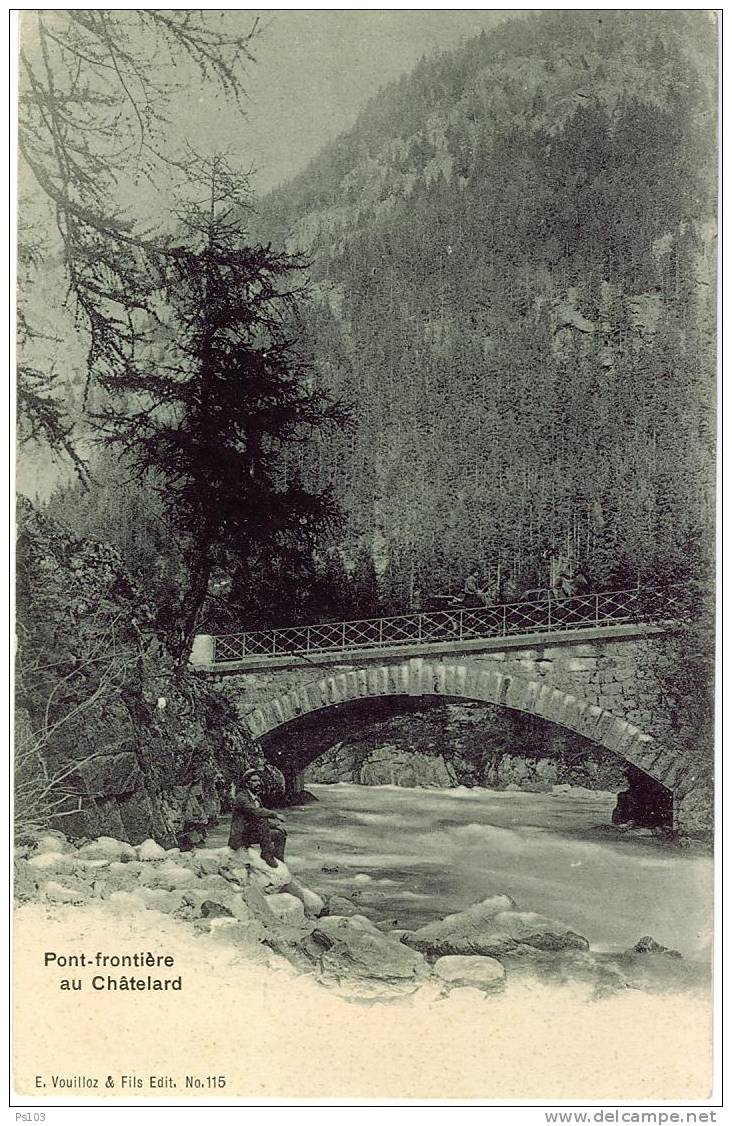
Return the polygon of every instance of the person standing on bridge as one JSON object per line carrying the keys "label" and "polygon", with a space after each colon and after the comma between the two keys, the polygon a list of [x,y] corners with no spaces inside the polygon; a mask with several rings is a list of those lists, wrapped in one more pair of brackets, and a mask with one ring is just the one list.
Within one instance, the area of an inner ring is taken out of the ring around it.
{"label": "person standing on bridge", "polygon": [[571,598],[574,593],[573,581],[568,569],[565,568],[560,571],[552,588],[552,594],[556,602],[560,604]]}
{"label": "person standing on bridge", "polygon": [[485,593],[479,585],[478,576],[476,572],[471,572],[466,578],[463,589],[463,605],[467,608],[476,608],[485,605]]}
{"label": "person standing on bridge", "polygon": [[498,582],[496,601],[501,604],[509,604],[515,602],[518,597],[518,587],[514,578],[510,575],[505,577],[501,576]]}
{"label": "person standing on bridge", "polygon": [[286,841],[286,833],[283,820],[279,814],[263,807],[258,795],[262,788],[262,778],[257,769],[246,771],[242,780],[244,784],[234,797],[232,817],[228,846],[233,850],[259,844],[262,858],[271,867],[277,867],[277,860],[284,861]]}
{"label": "person standing on bridge", "polygon": [[588,593],[590,589],[590,583],[586,573],[580,565],[574,573],[572,578],[573,588],[573,594],[578,595]]}

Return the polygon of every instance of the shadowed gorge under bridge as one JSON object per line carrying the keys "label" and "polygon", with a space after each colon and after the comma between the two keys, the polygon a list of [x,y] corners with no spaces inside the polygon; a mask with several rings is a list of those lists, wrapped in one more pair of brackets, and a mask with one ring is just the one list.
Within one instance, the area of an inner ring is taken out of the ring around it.
{"label": "shadowed gorge under bridge", "polygon": [[554,723],[615,754],[672,796],[674,826],[682,831],[699,820],[696,768],[679,750],[678,723],[664,691],[664,676],[678,659],[674,635],[689,613],[688,588],[679,586],[656,591],[642,588],[577,596],[561,602],[545,599],[474,609],[462,609],[260,631],[216,637],[199,635],[191,661],[205,675],[215,677],[233,699],[252,737],[260,742],[267,758],[283,770],[289,789],[298,789],[303,769],[326,749],[314,734],[318,719],[338,710],[347,718],[349,705],[375,697],[425,697],[478,702],[511,709]]}

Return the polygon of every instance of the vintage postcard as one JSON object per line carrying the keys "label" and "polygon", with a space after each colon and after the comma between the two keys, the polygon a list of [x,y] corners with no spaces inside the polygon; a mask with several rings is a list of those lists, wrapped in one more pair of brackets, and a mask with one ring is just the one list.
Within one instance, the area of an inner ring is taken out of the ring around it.
{"label": "vintage postcard", "polygon": [[13,1033],[14,1106],[302,1100],[694,1105],[702,1123],[713,1098],[714,741],[717,298],[718,14],[703,10],[291,10],[25,9],[18,16],[17,439]]}

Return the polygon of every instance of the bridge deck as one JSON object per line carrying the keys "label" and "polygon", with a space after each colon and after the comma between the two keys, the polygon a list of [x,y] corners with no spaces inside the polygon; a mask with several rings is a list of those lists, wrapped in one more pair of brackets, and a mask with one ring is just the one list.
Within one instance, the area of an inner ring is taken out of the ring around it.
{"label": "bridge deck", "polygon": [[388,617],[324,623],[197,638],[191,658],[193,665],[223,671],[308,662],[318,664],[367,659],[389,652],[397,656],[493,649],[533,647],[563,638],[576,641],[612,636],[614,631],[627,629],[636,634],[688,617],[688,587],[678,585],[661,590],[642,588],[580,595],[558,601],[552,597],[485,607],[462,607],[434,612],[416,612]]}
{"label": "bridge deck", "polygon": [[305,653],[299,652],[269,656],[251,656],[231,660],[195,661],[196,666],[204,671],[229,674],[267,669],[303,668],[309,665],[315,668],[357,663],[383,662],[384,658],[431,656],[444,654],[485,652],[494,653],[535,649],[539,647],[587,644],[600,640],[621,639],[650,636],[668,631],[678,625],[678,621],[661,623],[630,623],[561,631],[541,631],[494,638],[482,638],[415,644],[373,646],[343,650]]}

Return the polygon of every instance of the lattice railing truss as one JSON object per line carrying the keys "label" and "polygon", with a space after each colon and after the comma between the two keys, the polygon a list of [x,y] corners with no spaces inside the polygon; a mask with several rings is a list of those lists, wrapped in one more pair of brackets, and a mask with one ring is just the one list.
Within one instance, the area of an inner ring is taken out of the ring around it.
{"label": "lattice railing truss", "polygon": [[422,645],[441,642],[457,642],[622,625],[681,620],[691,615],[690,587],[678,585],[662,589],[634,588],[558,599],[553,595],[526,601],[476,608],[459,608],[429,612],[413,612],[395,616],[261,630],[214,636],[214,663],[236,662],[252,658],[274,658]]}

